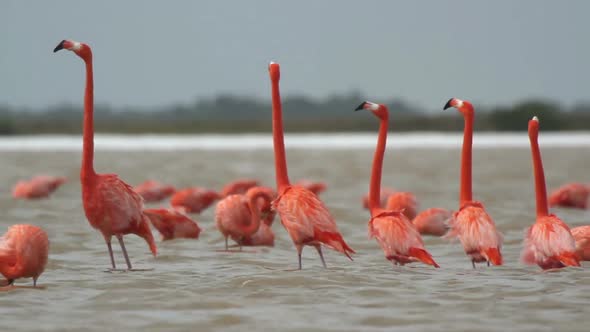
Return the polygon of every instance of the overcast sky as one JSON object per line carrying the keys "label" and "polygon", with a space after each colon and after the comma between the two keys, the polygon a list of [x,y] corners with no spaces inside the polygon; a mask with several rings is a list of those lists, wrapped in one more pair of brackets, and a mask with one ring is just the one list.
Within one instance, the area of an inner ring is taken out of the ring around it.
{"label": "overcast sky", "polygon": [[16,106],[42,107],[63,102],[82,104],[83,72],[82,62],[69,52],[52,53],[53,48],[64,38],[89,43],[94,49],[95,101],[116,106],[157,106],[172,103],[191,103],[197,98],[229,93],[270,98],[267,63],[273,59],[282,65],[282,95],[300,94],[318,97],[357,90],[374,98],[399,97],[430,110],[439,110],[450,96],[468,99],[484,105],[505,104],[528,97],[545,97],[555,99],[567,105],[590,99],[590,1],[352,1],[323,0],[273,1],[46,1],[4,0],[0,5],[0,103]]}

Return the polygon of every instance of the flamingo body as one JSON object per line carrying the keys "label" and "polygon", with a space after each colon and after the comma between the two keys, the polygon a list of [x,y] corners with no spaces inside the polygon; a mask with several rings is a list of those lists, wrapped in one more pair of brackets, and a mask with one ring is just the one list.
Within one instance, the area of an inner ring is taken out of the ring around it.
{"label": "flamingo body", "polygon": [[48,258],[49,242],[46,232],[37,226],[22,224],[11,226],[5,234],[0,239],[0,273],[12,283],[15,279],[22,278],[32,278],[35,286],[38,278],[43,272],[46,266]]}
{"label": "flamingo body", "polygon": [[162,184],[156,181],[152,180],[148,180],[137,186],[133,189],[143,198],[144,202],[158,202],[172,195],[176,190],[173,186],[169,185]]}
{"label": "flamingo body", "polygon": [[187,188],[180,190],[173,194],[170,202],[173,207],[180,207],[184,208],[186,212],[191,213],[200,213],[211,205],[220,198],[219,194],[214,191],[198,187],[191,188]]}
{"label": "flamingo body", "polygon": [[555,215],[551,214],[546,216],[538,217],[536,223],[527,230],[525,237],[523,250],[521,254],[521,259],[525,264],[538,265],[543,269],[562,268],[568,266],[580,266],[576,253],[576,243],[571,233],[569,227]]}
{"label": "flamingo body", "polygon": [[417,213],[417,205],[418,205],[416,197],[412,193],[408,192],[395,192],[390,195],[387,199],[386,205],[385,209],[391,211],[401,211],[410,220],[414,219]]}
{"label": "flamingo body", "polygon": [[590,261],[590,226],[580,226],[571,229],[571,233],[574,238],[576,247],[576,252],[580,261]]}
{"label": "flamingo body", "polygon": [[550,194],[549,199],[549,206],[552,207],[558,206],[563,207],[586,209],[588,208],[588,201],[590,197],[590,187],[580,183],[571,183],[563,186],[557,189]]}
{"label": "flamingo body", "polygon": [[13,198],[30,199],[36,199],[48,197],[52,193],[67,180],[65,177],[59,177],[40,175],[32,178],[28,181],[19,181],[13,188],[12,194]]}
{"label": "flamingo body", "polygon": [[323,192],[327,189],[327,187],[326,183],[322,182],[316,182],[304,179],[297,182],[295,185],[301,186],[312,192],[317,195],[318,195]]}
{"label": "flamingo body", "polygon": [[259,185],[258,180],[254,179],[240,179],[231,182],[224,186],[220,192],[220,196],[223,197],[236,194],[244,194],[251,188]]}
{"label": "flamingo body", "polygon": [[448,224],[452,218],[453,212],[446,209],[438,208],[430,208],[419,213],[412,221],[412,222],[420,234],[424,235],[441,236],[445,235],[449,228]]}
{"label": "flamingo body", "polygon": [[149,218],[152,224],[158,231],[161,235],[163,241],[181,238],[187,238],[198,239],[201,231],[197,223],[188,216],[180,211],[173,209],[145,209],[144,212]]}

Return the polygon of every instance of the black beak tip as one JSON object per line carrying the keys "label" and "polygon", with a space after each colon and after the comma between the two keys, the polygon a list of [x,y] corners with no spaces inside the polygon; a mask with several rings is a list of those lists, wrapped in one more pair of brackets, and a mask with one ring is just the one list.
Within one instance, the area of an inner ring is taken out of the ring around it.
{"label": "black beak tip", "polygon": [[451,101],[454,99],[452,98],[450,99],[449,99],[447,103],[445,105],[443,109],[444,110],[448,109],[448,108],[452,107],[451,105]]}
{"label": "black beak tip", "polygon": [[54,53],[58,51],[63,49],[64,48],[63,46],[65,42],[65,40],[62,40],[54,49],[53,51]]}
{"label": "black beak tip", "polygon": [[364,109],[364,104],[365,106],[366,102],[362,102],[354,111],[358,111]]}

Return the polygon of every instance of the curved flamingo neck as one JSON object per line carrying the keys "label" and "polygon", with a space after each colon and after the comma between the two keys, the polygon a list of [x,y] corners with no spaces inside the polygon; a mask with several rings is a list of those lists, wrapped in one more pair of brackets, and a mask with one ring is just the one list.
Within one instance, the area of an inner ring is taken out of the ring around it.
{"label": "curved flamingo neck", "polygon": [[243,232],[247,235],[254,234],[258,229],[260,225],[261,213],[258,207],[258,198],[264,198],[265,200],[269,199],[267,193],[260,191],[255,191],[253,192],[249,192],[246,196],[248,200],[248,206],[250,211],[251,217],[250,223],[247,227],[243,228]]}
{"label": "curved flamingo neck", "polygon": [[94,143],[93,106],[93,75],[92,58],[84,59],[86,67],[86,83],[84,101],[83,132],[83,151],[81,173],[81,179],[83,182],[96,175],[93,167],[94,151]]}
{"label": "curved flamingo neck", "polygon": [[286,160],[283,132],[282,109],[279,88],[279,80],[272,79],[272,120],[273,142],[275,162],[276,179],[277,187],[279,193],[283,191],[283,189],[290,185],[287,169]]}
{"label": "curved flamingo neck", "polygon": [[474,114],[472,110],[468,110],[463,113],[464,117],[464,135],[462,148],[461,165],[460,201],[460,206],[467,202],[472,201],[472,147],[473,125]]}
{"label": "curved flamingo neck", "polygon": [[388,112],[386,110],[380,120],[380,124],[377,145],[374,156],[370,181],[369,198],[369,208],[371,215],[375,215],[380,208],[381,210],[380,195],[380,188],[382,173],[382,167],[386,145],[388,126]]}
{"label": "curved flamingo neck", "polygon": [[537,217],[543,217],[548,215],[548,207],[547,200],[546,187],[544,173],[540,151],[538,143],[538,136],[533,133],[529,130],[529,135],[531,147],[533,166],[535,181],[536,203],[536,209]]}

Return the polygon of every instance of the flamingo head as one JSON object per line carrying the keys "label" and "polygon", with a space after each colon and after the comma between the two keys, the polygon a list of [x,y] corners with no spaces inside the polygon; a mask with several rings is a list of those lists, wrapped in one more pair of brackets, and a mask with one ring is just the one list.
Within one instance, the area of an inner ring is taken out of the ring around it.
{"label": "flamingo head", "polygon": [[92,54],[89,45],[82,43],[70,40],[62,40],[53,50],[54,53],[63,49],[65,49],[73,52],[80,57],[85,60],[91,59]]}
{"label": "flamingo head", "polygon": [[445,105],[443,110],[445,110],[451,107],[452,107],[456,108],[459,112],[465,115],[466,114],[472,114],[474,109],[473,110],[473,105],[468,101],[463,100],[456,98],[451,98]]}
{"label": "flamingo head", "polygon": [[364,110],[370,111],[374,114],[379,118],[382,119],[386,119],[388,116],[388,110],[386,106],[382,104],[377,104],[369,101],[365,101],[359,105],[355,110],[355,111]]}
{"label": "flamingo head", "polygon": [[278,63],[274,62],[270,62],[269,67],[268,66],[270,75],[272,81],[278,81],[280,78],[280,66]]}
{"label": "flamingo head", "polygon": [[539,120],[535,115],[530,121],[529,119],[528,128],[529,138],[532,139],[537,139],[539,130]]}

